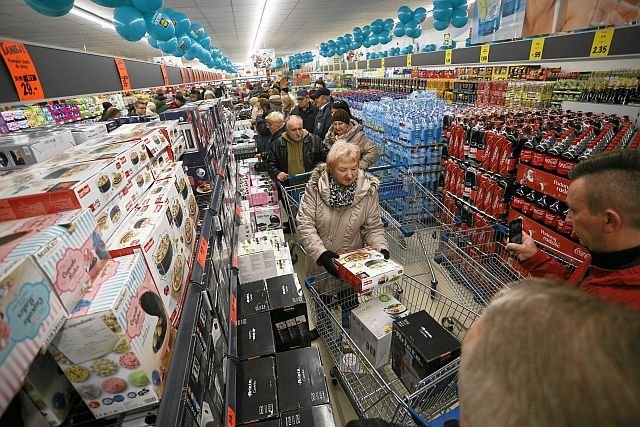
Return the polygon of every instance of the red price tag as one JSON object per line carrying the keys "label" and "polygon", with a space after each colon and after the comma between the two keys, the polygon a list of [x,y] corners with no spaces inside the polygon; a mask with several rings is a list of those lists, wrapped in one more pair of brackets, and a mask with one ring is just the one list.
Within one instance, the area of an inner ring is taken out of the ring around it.
{"label": "red price tag", "polygon": [[194,82],[194,74],[192,69],[190,68],[188,69],[187,69],[189,77],[189,82],[192,83]]}
{"label": "red price tag", "polygon": [[205,263],[207,255],[208,249],[208,241],[203,237],[201,237],[197,255],[197,260],[203,270],[205,267]]}
{"label": "red price tag", "polygon": [[226,426],[229,427],[235,427],[236,425],[236,415],[234,410],[229,406],[228,405],[227,416],[227,422]]}
{"label": "red price tag", "polygon": [[15,42],[0,40],[0,53],[10,73],[20,101],[44,99],[44,92],[36,69],[31,57],[24,44]]}
{"label": "red price tag", "polygon": [[180,68],[180,70],[182,82],[184,85],[186,82],[185,73],[183,68]]}
{"label": "red price tag", "polygon": [[162,74],[164,82],[164,86],[169,86],[169,81],[165,65],[164,64],[160,64]]}
{"label": "red price tag", "polygon": [[124,60],[121,58],[114,58],[117,67],[121,82],[123,90],[132,90],[131,84],[126,66]]}
{"label": "red price tag", "polygon": [[236,326],[237,320],[237,300],[235,294],[232,294],[230,311],[230,315],[231,321],[234,326]]}
{"label": "red price tag", "polygon": [[232,259],[232,267],[236,269],[240,268],[239,267],[239,264],[238,253],[237,249],[235,249],[234,252]]}

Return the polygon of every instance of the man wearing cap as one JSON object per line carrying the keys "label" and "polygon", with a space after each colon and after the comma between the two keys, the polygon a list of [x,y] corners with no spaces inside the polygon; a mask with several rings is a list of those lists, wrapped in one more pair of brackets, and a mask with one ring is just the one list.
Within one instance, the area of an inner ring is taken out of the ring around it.
{"label": "man wearing cap", "polygon": [[311,100],[308,91],[305,89],[299,89],[297,92],[297,97],[298,105],[291,111],[291,115],[301,116],[303,123],[303,127],[308,133],[313,133],[314,129],[315,120],[318,113],[318,109]]}
{"label": "man wearing cap", "polygon": [[330,91],[323,87],[318,88],[312,96],[318,109],[318,112],[315,120],[313,133],[319,136],[323,141],[332,123],[332,115],[330,103]]}

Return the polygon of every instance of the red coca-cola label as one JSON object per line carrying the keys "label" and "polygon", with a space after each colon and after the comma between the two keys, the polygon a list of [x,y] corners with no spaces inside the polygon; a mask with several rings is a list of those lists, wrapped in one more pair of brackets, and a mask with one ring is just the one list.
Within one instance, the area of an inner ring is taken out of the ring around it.
{"label": "red coca-cola label", "polygon": [[556,168],[556,172],[557,174],[562,176],[567,177],[569,176],[569,172],[572,170],[576,163],[573,161],[568,161],[563,159],[559,159]]}
{"label": "red coca-cola label", "polygon": [[544,222],[547,227],[554,229],[556,228],[560,219],[559,215],[556,214],[550,211],[546,211],[545,213]]}
{"label": "red coca-cola label", "polygon": [[516,210],[521,211],[524,203],[525,201],[524,197],[515,196],[512,200],[511,205],[512,208]]}
{"label": "red coca-cola label", "polygon": [[531,163],[532,166],[537,167],[542,167],[544,163],[546,157],[544,153],[534,152],[533,157]]}
{"label": "red coca-cola label", "polygon": [[502,145],[502,151],[500,160],[499,165],[499,173],[503,176],[507,176],[508,172],[509,157],[511,153],[512,146],[511,142],[507,141]]}
{"label": "red coca-cola label", "polygon": [[570,235],[572,232],[573,228],[572,224],[568,223],[565,219],[560,218],[557,223],[557,231],[561,233],[566,235]]}
{"label": "red coca-cola label", "polygon": [[533,156],[533,151],[529,149],[523,149],[521,152],[520,158],[520,162],[526,164],[531,164]]}
{"label": "red coca-cola label", "polygon": [[530,215],[532,214],[534,205],[530,202],[525,199],[525,200],[522,206],[522,213],[526,215]]}
{"label": "red coca-cola label", "polygon": [[533,206],[532,218],[537,221],[543,221],[545,216],[545,209],[537,206],[535,206],[534,208]]}
{"label": "red coca-cola label", "polygon": [[557,167],[558,161],[559,161],[558,157],[547,155],[544,160],[543,169],[549,172],[555,172]]}
{"label": "red coca-cola label", "polygon": [[489,169],[494,172],[498,172],[499,168],[500,155],[503,144],[503,139],[501,136],[497,136],[494,142],[494,146],[489,166]]}

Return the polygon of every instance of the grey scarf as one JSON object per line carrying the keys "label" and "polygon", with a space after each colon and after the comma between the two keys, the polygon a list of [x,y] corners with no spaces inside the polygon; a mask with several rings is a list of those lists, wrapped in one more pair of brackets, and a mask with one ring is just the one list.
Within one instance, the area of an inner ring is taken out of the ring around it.
{"label": "grey scarf", "polygon": [[329,203],[332,208],[339,208],[349,206],[352,204],[355,198],[355,194],[357,178],[353,183],[346,187],[343,186],[335,182],[332,176],[329,173],[330,198]]}

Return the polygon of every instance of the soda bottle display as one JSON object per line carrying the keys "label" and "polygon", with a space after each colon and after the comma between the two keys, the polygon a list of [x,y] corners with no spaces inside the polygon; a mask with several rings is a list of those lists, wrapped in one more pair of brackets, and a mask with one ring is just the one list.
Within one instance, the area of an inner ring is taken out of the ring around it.
{"label": "soda bottle display", "polygon": [[558,221],[556,229],[560,233],[567,236],[571,236],[573,229],[573,225],[569,223],[565,220],[569,211],[568,207],[565,203],[561,203],[560,208],[560,217]]}
{"label": "soda bottle display", "polygon": [[511,206],[513,209],[521,212],[523,205],[525,202],[525,198],[527,194],[527,188],[523,186],[518,184],[511,202]]}
{"label": "soda bottle display", "polygon": [[549,207],[549,208],[545,214],[544,222],[545,226],[546,226],[552,229],[557,229],[558,223],[561,218],[562,213],[561,206],[561,202],[558,200],[554,200]]}
{"label": "soda bottle display", "polygon": [[526,215],[531,216],[533,212],[534,206],[536,206],[536,203],[539,196],[538,196],[537,192],[533,190],[529,190],[525,197],[525,200],[522,206],[522,213]]}
{"label": "soda bottle display", "polygon": [[537,199],[536,204],[533,208],[532,217],[535,220],[541,223],[543,223],[547,211],[549,207],[549,197],[543,194]]}

